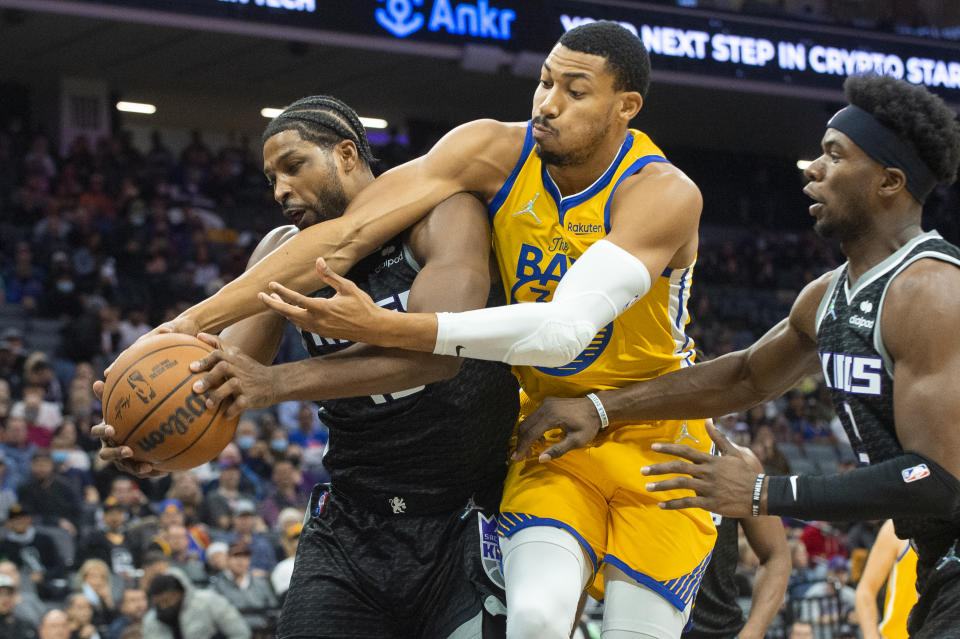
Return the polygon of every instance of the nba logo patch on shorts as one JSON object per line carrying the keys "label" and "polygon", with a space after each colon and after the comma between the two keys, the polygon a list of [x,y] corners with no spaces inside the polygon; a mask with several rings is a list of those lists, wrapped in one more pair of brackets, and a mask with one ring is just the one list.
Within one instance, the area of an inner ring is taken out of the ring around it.
{"label": "nba logo patch on shorts", "polygon": [[502,589],[504,588],[504,580],[501,568],[501,552],[499,546],[499,540],[497,532],[498,522],[496,515],[488,516],[478,511],[478,517],[481,549],[481,563],[485,572],[492,583]]}
{"label": "nba logo patch on shorts", "polygon": [[904,483],[910,483],[927,477],[931,474],[926,464],[920,464],[911,468],[903,469],[901,473]]}

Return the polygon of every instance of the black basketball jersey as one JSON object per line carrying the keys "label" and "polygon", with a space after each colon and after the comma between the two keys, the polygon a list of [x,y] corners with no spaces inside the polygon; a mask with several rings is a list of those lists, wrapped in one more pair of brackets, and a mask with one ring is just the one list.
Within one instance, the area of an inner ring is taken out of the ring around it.
{"label": "black basketball jersey", "polygon": [[[851,289],[847,275],[848,264],[840,267],[833,276],[816,315],[816,329],[822,369],[826,385],[830,388],[835,409],[862,464],[883,462],[905,453],[895,433],[893,404],[894,364],[884,346],[880,329],[884,298],[889,284],[900,272],[919,259],[934,258],[960,266],[960,249],[944,240],[938,233],[932,231],[916,237],[860,277]],[[960,533],[960,523],[933,517],[896,518],[895,527],[898,537],[912,539],[918,553],[918,583]],[[955,296],[957,291],[944,291]]]}
{"label": "black basketball jersey", "polygon": [[[320,416],[331,432],[324,462],[336,491],[339,486],[344,493],[389,494],[410,505],[465,500],[475,494],[488,494],[492,486],[499,490],[505,476],[510,437],[519,411],[518,384],[507,364],[465,358],[457,377],[388,394],[322,401]],[[401,312],[406,310],[408,294],[420,267],[399,236],[356,265],[347,275],[380,306]],[[303,331],[304,344],[311,356],[327,355],[351,346],[351,342],[326,338]],[[496,285],[491,288],[500,294],[497,301],[492,293],[490,304],[504,303],[501,289]],[[313,294],[319,297],[332,297],[334,291],[328,287]]]}
{"label": "black basketball jersey", "polygon": [[682,635],[684,639],[728,639],[737,635],[745,624],[742,610],[736,600],[738,589],[736,575],[739,559],[738,536],[739,520],[719,516],[714,514],[713,518],[717,529],[717,537],[710,561],[704,573],[696,598],[693,610],[690,629]]}

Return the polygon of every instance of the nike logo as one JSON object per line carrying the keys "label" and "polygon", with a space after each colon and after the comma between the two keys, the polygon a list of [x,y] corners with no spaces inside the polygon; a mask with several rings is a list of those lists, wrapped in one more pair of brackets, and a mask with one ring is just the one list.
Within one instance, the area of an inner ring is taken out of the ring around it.
{"label": "nike logo", "polygon": [[455,347],[456,351],[456,356],[460,357],[461,349],[462,351],[465,347],[462,345],[458,345]]}

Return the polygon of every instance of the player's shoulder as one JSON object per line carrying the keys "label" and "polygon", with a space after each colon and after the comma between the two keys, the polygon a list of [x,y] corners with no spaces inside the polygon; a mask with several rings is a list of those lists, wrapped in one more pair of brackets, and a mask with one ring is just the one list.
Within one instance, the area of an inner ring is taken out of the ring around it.
{"label": "player's shoulder", "polygon": [[806,285],[798,295],[790,311],[789,319],[796,329],[802,332],[815,341],[816,337],[816,315],[821,303],[829,288],[831,281],[842,267],[828,271]]}
{"label": "player's shoulder", "polygon": [[683,202],[694,206],[698,212],[702,205],[702,195],[698,187],[692,179],[676,166],[668,162],[650,162],[637,172],[624,179],[615,196],[619,199],[628,201],[635,198],[643,200],[650,198],[651,192],[658,193],[674,202]]}
{"label": "player's shoulder", "polygon": [[450,131],[440,142],[453,141],[459,146],[468,148],[483,155],[496,158],[510,156],[512,160],[518,155],[524,143],[527,127],[527,122],[504,122],[492,119],[478,119],[463,124]]}
{"label": "player's shoulder", "polygon": [[908,326],[924,325],[931,328],[952,326],[960,312],[960,268],[956,263],[932,257],[923,257],[911,263],[893,278],[888,285],[884,299],[883,318],[903,318]]}

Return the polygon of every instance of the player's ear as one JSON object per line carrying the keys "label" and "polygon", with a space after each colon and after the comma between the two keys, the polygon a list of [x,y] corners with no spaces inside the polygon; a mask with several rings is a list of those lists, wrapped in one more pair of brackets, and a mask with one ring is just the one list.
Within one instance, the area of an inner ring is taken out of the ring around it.
{"label": "player's ear", "polygon": [[334,148],[334,153],[344,173],[348,173],[357,168],[361,163],[358,151],[355,144],[352,140],[346,139],[338,143]]}
{"label": "player's ear", "polygon": [[621,118],[628,122],[638,115],[643,105],[643,97],[639,92],[633,91],[624,91],[619,94],[619,114]]}
{"label": "player's ear", "polygon": [[883,170],[883,178],[878,191],[879,195],[884,198],[894,197],[906,188],[907,179],[904,172],[901,169],[892,167],[885,167]]}

